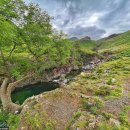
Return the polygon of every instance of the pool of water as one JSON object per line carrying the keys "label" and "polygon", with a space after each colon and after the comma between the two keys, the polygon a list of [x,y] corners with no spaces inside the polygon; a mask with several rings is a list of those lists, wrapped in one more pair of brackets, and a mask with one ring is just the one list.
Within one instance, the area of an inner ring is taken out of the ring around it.
{"label": "pool of water", "polygon": [[24,88],[20,88],[15,90],[12,94],[11,97],[13,102],[16,103],[21,104],[29,97],[40,94],[44,92],[53,90],[59,87],[59,84],[58,83],[50,82],[44,82],[40,83],[37,83],[37,84],[25,86]]}

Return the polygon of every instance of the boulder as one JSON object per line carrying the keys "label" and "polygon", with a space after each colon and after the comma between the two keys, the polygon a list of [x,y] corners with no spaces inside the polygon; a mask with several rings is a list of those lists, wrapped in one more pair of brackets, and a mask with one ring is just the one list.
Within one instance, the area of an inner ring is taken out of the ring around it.
{"label": "boulder", "polygon": [[[63,130],[70,121],[73,116],[73,115],[78,109],[81,106],[80,101],[80,97],[75,95],[71,91],[66,89],[67,88],[61,88],[53,91],[42,94],[39,96],[35,96],[35,98],[30,98],[30,100],[28,99],[25,103],[23,109],[21,113],[20,122],[18,130],[27,130],[27,129],[36,130],[36,125],[42,129],[46,129],[46,126],[51,123],[55,129],[58,130]],[[37,122],[38,124],[33,124],[33,120],[35,122],[35,120],[39,120]],[[35,128],[32,128],[32,126],[34,127],[35,125]],[[38,99],[38,100],[35,99],[39,98]],[[24,126],[24,129],[23,128]]]}

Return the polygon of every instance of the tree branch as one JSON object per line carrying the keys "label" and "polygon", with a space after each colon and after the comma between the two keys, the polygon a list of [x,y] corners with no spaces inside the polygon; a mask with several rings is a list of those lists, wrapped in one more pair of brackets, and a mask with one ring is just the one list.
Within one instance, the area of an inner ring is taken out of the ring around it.
{"label": "tree branch", "polygon": [[16,47],[16,43],[14,43],[14,45],[7,58],[7,59],[10,58],[12,54]]}

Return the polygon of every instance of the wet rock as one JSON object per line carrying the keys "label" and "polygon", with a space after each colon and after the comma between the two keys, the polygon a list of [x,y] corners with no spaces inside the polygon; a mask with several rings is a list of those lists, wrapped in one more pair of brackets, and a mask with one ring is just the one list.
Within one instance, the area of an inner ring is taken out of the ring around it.
{"label": "wet rock", "polygon": [[66,79],[62,82],[65,84],[67,84],[68,80]]}
{"label": "wet rock", "polygon": [[58,83],[60,81],[58,80],[54,80],[52,81]]}

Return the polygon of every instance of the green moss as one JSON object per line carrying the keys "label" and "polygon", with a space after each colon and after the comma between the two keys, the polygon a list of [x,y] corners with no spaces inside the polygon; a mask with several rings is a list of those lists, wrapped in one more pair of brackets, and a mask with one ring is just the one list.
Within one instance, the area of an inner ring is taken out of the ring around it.
{"label": "green moss", "polygon": [[123,129],[118,128],[120,127],[115,127],[111,126],[106,122],[104,122],[100,124],[99,125],[97,128],[97,130],[125,130]]}
{"label": "green moss", "polygon": [[88,122],[86,121],[77,121],[76,126],[82,129],[83,128],[87,127],[88,126]]}
{"label": "green moss", "polygon": [[102,86],[96,89],[98,90],[95,90],[95,95],[97,95],[106,96],[110,94],[111,88],[108,86]]}
{"label": "green moss", "polygon": [[129,119],[128,114],[129,109],[130,111],[130,106],[125,106],[123,110],[119,115],[119,119],[123,125],[124,125],[130,128],[130,123],[128,117]]}
{"label": "green moss", "polygon": [[104,106],[104,104],[102,100],[98,97],[93,97],[86,99],[85,97],[83,100],[83,106],[85,110],[91,112],[93,114],[98,114],[98,110]]}
{"label": "green moss", "polygon": [[102,112],[103,117],[107,118],[105,119],[108,120],[112,117],[114,116],[110,113],[104,112]]}

